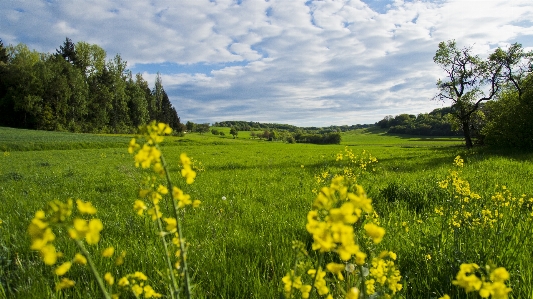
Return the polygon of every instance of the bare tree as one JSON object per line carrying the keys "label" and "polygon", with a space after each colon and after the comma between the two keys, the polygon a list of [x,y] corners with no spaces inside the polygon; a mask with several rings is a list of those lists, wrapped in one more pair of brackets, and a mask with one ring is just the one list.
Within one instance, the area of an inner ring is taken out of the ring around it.
{"label": "bare tree", "polygon": [[466,47],[458,49],[455,40],[439,43],[439,47],[433,59],[446,73],[446,79],[437,81],[437,85],[440,91],[433,99],[445,101],[451,101],[452,112],[460,123],[464,134],[466,145],[470,149],[473,145],[471,131],[471,120],[474,113],[479,109],[482,102],[490,100],[496,95],[505,79],[502,75],[503,62],[492,55],[485,61],[481,60],[478,56],[471,53],[471,47]]}

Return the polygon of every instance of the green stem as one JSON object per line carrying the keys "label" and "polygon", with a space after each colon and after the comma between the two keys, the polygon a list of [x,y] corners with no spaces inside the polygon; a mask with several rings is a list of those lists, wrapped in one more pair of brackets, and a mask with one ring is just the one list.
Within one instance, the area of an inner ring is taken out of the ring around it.
{"label": "green stem", "polygon": [[169,173],[167,170],[167,164],[162,154],[161,156],[161,162],[166,176],[168,188],[171,195],[172,203],[175,215],[177,225],[177,229],[180,246],[181,256],[181,260],[180,258],[181,264],[182,272],[184,276],[186,298],[191,299],[191,291],[189,273],[187,263],[187,251],[185,241],[182,234],[181,223],[179,216],[177,204],[172,192],[172,184]]}
{"label": "green stem", "polygon": [[323,259],[323,254],[319,252],[318,263],[315,267],[316,269],[314,276],[312,280],[312,292],[310,297],[313,298],[314,298],[315,292],[319,297],[318,290],[315,285],[316,283],[316,279],[318,275],[318,272],[321,267],[321,266]]}
{"label": "green stem", "polygon": [[75,240],[75,241],[77,245],[80,249],[83,254],[86,258],[89,265],[93,273],[102,292],[102,293],[106,299],[111,299],[111,297],[107,291],[105,287],[104,283],[95,266],[88,251],[86,249],[83,244],[80,240]]}
{"label": "green stem", "polygon": [[366,287],[364,275],[363,266],[358,266],[361,278],[361,294],[364,296],[361,298],[367,298]]}
{"label": "green stem", "polygon": [[167,242],[163,233],[164,232],[162,226],[161,219],[158,217],[157,219],[158,229],[161,234],[160,234],[162,241],[164,247],[167,265],[167,266],[169,270],[169,277],[172,283],[173,290],[171,292],[172,298],[175,298],[175,295],[179,296],[178,291],[179,293],[179,290],[177,282],[173,273],[173,269],[172,262],[170,258],[170,254],[168,250],[168,246]]}

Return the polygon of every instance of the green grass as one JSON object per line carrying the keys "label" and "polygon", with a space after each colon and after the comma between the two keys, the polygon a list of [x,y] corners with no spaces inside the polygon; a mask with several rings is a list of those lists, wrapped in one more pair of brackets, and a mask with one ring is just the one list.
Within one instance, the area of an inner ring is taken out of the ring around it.
{"label": "green grass", "polygon": [[[226,136],[193,133],[182,137],[168,137],[162,148],[174,181],[195,199],[203,201],[201,206],[184,214],[185,237],[189,243],[189,261],[198,298],[279,298],[282,278],[294,263],[291,245],[292,240],[310,241],[305,228],[306,215],[315,196],[311,190],[317,187],[314,176],[327,171],[331,173],[347,166],[346,161],[335,162],[335,155],[347,147],[357,155],[365,150],[380,160],[375,171],[361,175],[358,179],[373,200],[387,233],[379,249],[388,249],[397,252],[404,285],[403,298],[437,298],[446,292],[454,298],[468,298],[451,283],[461,262],[493,262],[510,270],[514,298],[529,298],[532,293],[531,240],[521,227],[530,224],[529,211],[523,210],[512,227],[508,224],[493,232],[464,232],[463,238],[453,239],[449,234],[441,235],[440,220],[434,213],[434,208],[447,202],[449,197],[436,183],[446,177],[455,156],[460,155],[466,160],[462,176],[470,182],[471,189],[487,200],[494,193],[496,184],[505,185],[516,196],[523,194],[533,197],[533,187],[530,182],[533,172],[533,153],[480,148],[473,151],[464,150],[461,139],[390,136],[380,131],[360,130],[344,133],[342,145],[289,144],[250,139],[248,132],[241,132],[234,140],[227,128]],[[41,209],[49,200],[73,198],[93,202],[105,226],[101,243],[90,248],[102,273],[110,271],[117,277],[136,271],[144,271],[157,291],[165,292],[161,271],[165,269],[162,251],[152,222],[136,215],[132,208],[143,173],[133,165],[133,159],[127,152],[128,136],[110,136],[32,131],[0,128],[0,220],[0,297],[19,298],[99,298],[98,289],[87,268],[75,266],[68,275],[77,282],[77,286],[58,295],[53,289],[56,279],[51,267],[44,266],[37,253],[30,251],[27,227],[36,210]],[[199,172],[194,184],[186,186],[179,176],[179,156],[182,151],[203,164],[205,171]],[[117,268],[109,261],[98,256],[98,250],[114,245],[117,251],[126,250],[126,264]],[[59,242],[62,251],[72,255],[76,250],[70,242]],[[445,248],[436,248],[437,239],[447,237]],[[495,243],[490,246],[482,242],[491,236]],[[402,222],[406,222],[410,231],[405,231]],[[427,253],[433,257],[429,262],[425,258]],[[461,246],[459,251],[454,249],[458,241]]]}

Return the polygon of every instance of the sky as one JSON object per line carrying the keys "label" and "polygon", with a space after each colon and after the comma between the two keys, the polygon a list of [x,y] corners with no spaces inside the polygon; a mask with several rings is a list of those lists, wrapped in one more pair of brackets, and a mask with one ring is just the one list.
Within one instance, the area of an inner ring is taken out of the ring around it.
{"label": "sky", "polygon": [[219,121],[236,120],[309,126],[349,125],[374,123],[389,115],[425,113],[450,104],[431,100],[437,94],[436,81],[446,75],[432,60],[440,42],[454,39],[460,47],[471,47],[474,53],[485,59],[497,47],[505,48],[518,41],[527,50],[533,50],[533,1],[529,0],[282,0],[93,0],[89,1],[73,0],[0,0],[0,37],[5,45],[23,43],[40,52],[55,52],[68,37],[75,42],[82,41],[101,46],[106,52],[109,60],[119,53],[134,74],[139,73],[153,86],[157,72],[161,74],[163,85],[182,122],[212,123]]}

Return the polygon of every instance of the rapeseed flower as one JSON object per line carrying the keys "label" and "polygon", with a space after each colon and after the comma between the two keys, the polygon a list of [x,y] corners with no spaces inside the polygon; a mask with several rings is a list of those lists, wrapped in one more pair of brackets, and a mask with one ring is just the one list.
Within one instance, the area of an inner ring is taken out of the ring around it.
{"label": "rapeseed flower", "polygon": [[148,209],[146,205],[143,201],[139,200],[136,200],[134,203],[134,209],[139,216],[143,215],[143,212]]}
{"label": "rapeseed flower", "polygon": [[359,299],[360,293],[359,289],[357,287],[353,287],[347,292],[346,297],[346,299]]}
{"label": "rapeseed flower", "polygon": [[114,247],[109,247],[105,249],[102,252],[102,256],[108,258],[113,256],[114,252]]}
{"label": "rapeseed flower", "polygon": [[110,285],[113,285],[114,283],[114,278],[110,272],[107,272],[104,276],[105,281]]}
{"label": "rapeseed flower", "polygon": [[57,284],[56,285],[55,290],[56,288],[56,292],[57,291],[68,288],[72,287],[75,285],[75,281],[71,280],[67,278],[62,278],[62,280]]}
{"label": "rapeseed flower", "polygon": [[86,265],[87,263],[87,259],[82,254],[78,253],[76,253],[75,258],[74,256],[73,262],[78,264],[81,265]]}
{"label": "rapeseed flower", "polygon": [[368,223],[364,225],[364,226],[367,236],[368,236],[373,239],[374,244],[377,244],[381,242],[385,234],[385,229],[376,225],[372,223]]}
{"label": "rapeseed flower", "polygon": [[94,214],[98,211],[92,206],[91,202],[84,202],[78,199],[76,202],[78,211],[82,214]]}
{"label": "rapeseed flower", "polygon": [[64,263],[55,269],[55,274],[59,276],[65,275],[67,271],[68,272],[72,265],[72,263],[70,262],[66,262]]}
{"label": "rapeseed flower", "polygon": [[181,173],[184,178],[186,178],[186,182],[187,184],[191,184],[193,183],[196,176],[196,172],[192,169],[191,165],[191,161],[189,157],[184,153],[183,152],[180,156],[180,160],[183,168],[182,167]]}
{"label": "rapeseed flower", "polygon": [[326,269],[330,272],[336,275],[337,275],[338,279],[342,281],[343,279],[344,281],[344,277],[342,273],[345,269],[346,266],[343,264],[332,263],[328,263],[326,266]]}
{"label": "rapeseed flower", "polygon": [[317,290],[319,295],[323,296],[329,293],[329,289],[327,286],[326,279],[325,281],[326,272],[321,269],[319,266],[318,270],[313,269],[309,269],[307,273],[313,277],[314,277],[314,281],[313,285]]}
{"label": "rapeseed flower", "polygon": [[481,279],[476,275],[476,271],[480,268],[477,264],[473,263],[469,264],[463,263],[465,264],[461,264],[460,269],[456,277],[456,280],[453,280],[452,283],[461,287],[465,289],[466,292],[478,291],[481,289],[482,283]]}
{"label": "rapeseed flower", "polygon": [[174,232],[176,230],[177,224],[177,220],[174,218],[164,218],[163,220],[167,223],[166,230],[170,232]]}

